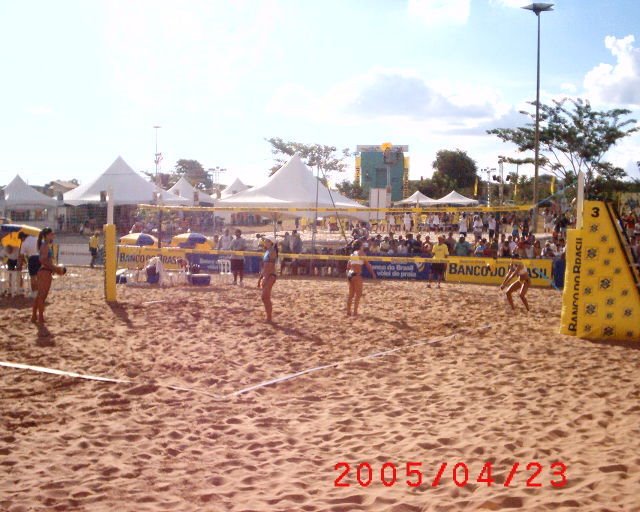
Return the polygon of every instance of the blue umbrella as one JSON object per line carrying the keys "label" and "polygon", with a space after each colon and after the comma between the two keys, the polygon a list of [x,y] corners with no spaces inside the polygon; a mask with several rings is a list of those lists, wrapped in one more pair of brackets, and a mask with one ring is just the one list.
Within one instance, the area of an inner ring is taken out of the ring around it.
{"label": "blue umbrella", "polygon": [[148,234],[142,233],[131,233],[120,238],[120,244],[125,245],[148,246],[157,247],[158,243],[158,239]]}
{"label": "blue umbrella", "polygon": [[212,245],[210,241],[203,235],[199,233],[193,233],[189,232],[174,236],[171,242],[171,246],[190,249],[211,249]]}

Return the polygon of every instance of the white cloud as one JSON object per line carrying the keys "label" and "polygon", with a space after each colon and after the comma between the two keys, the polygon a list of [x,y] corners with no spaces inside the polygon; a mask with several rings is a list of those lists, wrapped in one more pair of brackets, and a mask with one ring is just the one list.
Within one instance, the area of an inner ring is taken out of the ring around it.
{"label": "white cloud", "polygon": [[300,85],[288,83],[282,86],[275,92],[267,108],[267,112],[294,117],[301,117],[344,126],[365,123],[374,120],[382,122],[393,119],[395,125],[400,122],[413,127],[428,125],[441,132],[448,126],[467,127],[498,116],[507,111],[508,107],[501,102],[499,94],[493,89],[443,82],[428,82],[412,70],[377,68],[367,73],[344,80],[323,93],[315,94]]}
{"label": "white cloud", "polygon": [[577,91],[577,87],[575,84],[571,83],[561,83],[560,88],[568,93],[574,95]]}
{"label": "white cloud", "polygon": [[37,116],[44,116],[49,115],[53,113],[53,108],[48,105],[32,105],[27,108],[27,112],[32,115]]}
{"label": "white cloud", "polygon": [[524,0],[491,0],[491,4],[494,4],[512,8],[521,8],[527,4],[528,3]]}
{"label": "white cloud", "polygon": [[590,99],[604,103],[624,105],[640,105],[640,49],[633,47],[635,39],[632,34],[620,39],[610,35],[605,38],[605,46],[617,60],[615,65],[604,63],[599,64],[587,73],[584,80],[584,87]]}
{"label": "white cloud", "polygon": [[463,25],[467,22],[470,12],[470,0],[409,0],[408,5],[408,13],[410,17],[417,19],[429,26],[454,25]]}

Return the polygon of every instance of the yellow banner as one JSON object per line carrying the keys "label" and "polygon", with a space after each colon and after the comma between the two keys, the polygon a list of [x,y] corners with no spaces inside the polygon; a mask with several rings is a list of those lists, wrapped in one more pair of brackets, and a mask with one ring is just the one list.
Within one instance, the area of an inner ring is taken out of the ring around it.
{"label": "yellow banner", "polygon": [[155,256],[160,256],[164,267],[168,270],[179,270],[178,259],[181,258],[186,259],[186,250],[178,248],[164,248],[160,249],[151,247],[123,246],[118,246],[117,255],[117,268],[140,269],[145,267],[149,259]]}
{"label": "yellow banner", "polygon": [[[511,259],[507,258],[502,259],[459,257],[448,257],[447,262],[447,269],[445,280],[449,282],[459,282],[479,284],[501,284],[506,275]],[[522,261],[526,266],[533,286],[544,287],[551,287],[552,260],[546,259],[523,259]]]}
{"label": "yellow banner", "polygon": [[312,211],[323,212],[372,213],[380,212],[397,213],[409,212],[420,213],[432,213],[481,212],[500,212],[527,211],[533,209],[533,205],[507,205],[491,207],[487,206],[474,206],[454,207],[450,206],[434,207],[410,207],[378,208],[332,207],[334,208],[324,207],[315,208],[311,206],[299,208],[293,207],[230,207],[226,206],[216,207],[182,206],[153,205],[149,204],[142,204],[137,207],[141,209],[172,211],[213,212],[235,211],[246,212],[271,213],[288,212],[308,212]]}

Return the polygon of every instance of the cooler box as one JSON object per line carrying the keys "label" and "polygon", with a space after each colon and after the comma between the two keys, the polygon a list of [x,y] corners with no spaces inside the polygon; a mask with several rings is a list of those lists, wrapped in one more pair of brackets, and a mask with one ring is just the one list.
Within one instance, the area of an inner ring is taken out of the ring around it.
{"label": "cooler box", "polygon": [[188,278],[188,282],[192,285],[202,286],[206,286],[210,285],[211,279],[210,274],[189,274]]}

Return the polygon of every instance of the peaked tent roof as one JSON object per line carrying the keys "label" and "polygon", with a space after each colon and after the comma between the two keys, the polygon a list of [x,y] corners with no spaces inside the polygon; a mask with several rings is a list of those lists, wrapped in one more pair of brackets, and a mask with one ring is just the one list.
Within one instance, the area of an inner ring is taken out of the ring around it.
{"label": "peaked tent roof", "polygon": [[4,194],[4,204],[6,208],[24,208],[28,209],[35,208],[52,207],[58,205],[58,201],[54,198],[41,193],[30,186],[17,174],[16,177],[7,185],[3,188]]}
{"label": "peaked tent roof", "polygon": [[189,205],[189,200],[163,190],[146,180],[136,172],[119,156],[108,169],[95,179],[79,186],[63,195],[65,204],[76,205],[100,202],[100,192],[112,189],[114,196],[114,205],[130,205],[152,203],[154,191],[160,192],[162,200],[167,205]]}
{"label": "peaked tent roof", "polygon": [[451,191],[450,193],[443,197],[437,200],[435,204],[444,205],[460,205],[458,206],[476,205],[480,203],[476,200],[468,198],[460,194],[455,191]]}
{"label": "peaked tent roof", "polygon": [[406,205],[413,205],[418,204],[422,206],[428,206],[438,204],[436,200],[429,197],[417,190],[415,193],[405,199],[396,202],[395,204]]}
{"label": "peaked tent roof", "polygon": [[[317,205],[321,208],[332,208],[333,206],[343,208],[366,208],[353,200],[346,197],[335,191],[330,192],[313,174],[303,162],[297,153],[262,185],[244,191],[218,201],[216,206],[259,207],[279,207],[308,208],[311,213],[316,206],[316,192],[317,194]],[[368,213],[357,215],[347,213],[347,216],[368,218]],[[304,216],[305,212],[292,213],[298,216]],[[321,212],[320,217],[328,215]]]}
{"label": "peaked tent roof", "polygon": [[249,186],[244,184],[238,177],[233,182],[222,191],[221,195],[221,199],[225,199],[250,188]]}
{"label": "peaked tent roof", "polygon": [[214,199],[203,191],[195,189],[183,175],[172,187],[167,190],[167,192],[180,196],[190,201],[190,204],[195,204],[194,197],[194,192],[198,192],[198,203],[214,204]]}

